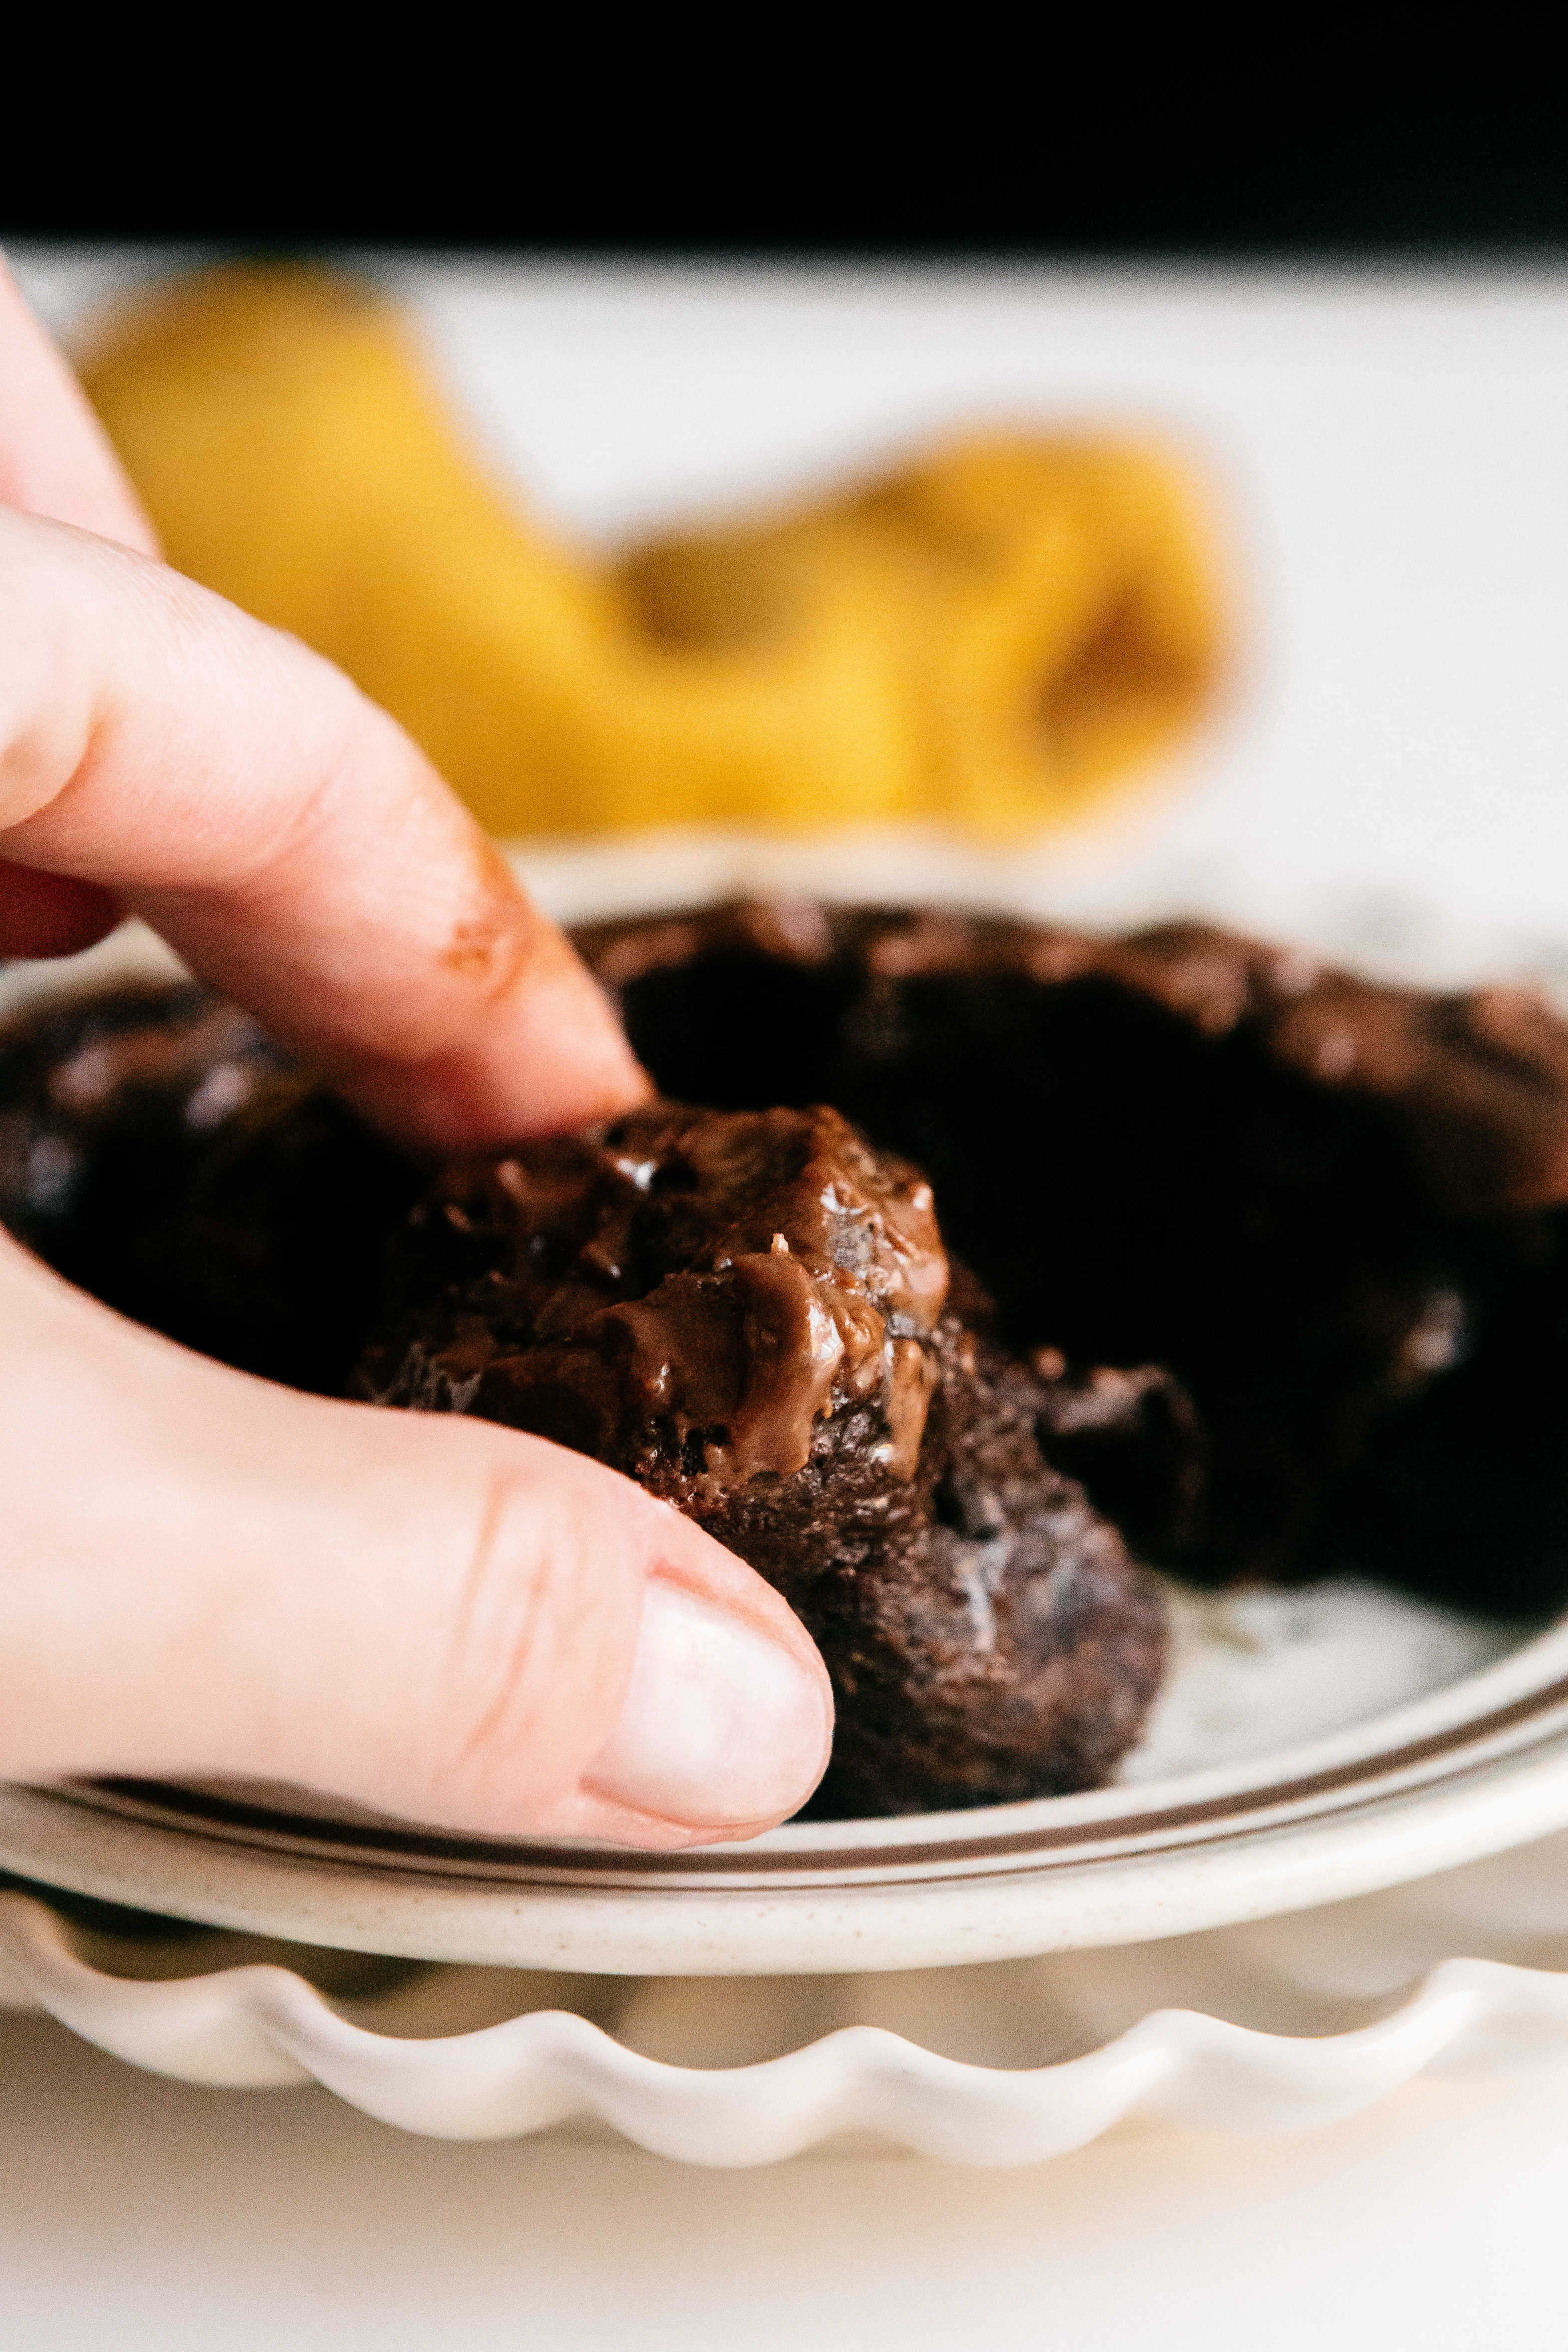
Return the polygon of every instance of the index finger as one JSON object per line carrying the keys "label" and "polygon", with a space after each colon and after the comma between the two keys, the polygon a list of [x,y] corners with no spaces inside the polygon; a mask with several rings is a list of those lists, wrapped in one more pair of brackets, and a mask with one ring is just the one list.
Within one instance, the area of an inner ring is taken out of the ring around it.
{"label": "index finger", "polygon": [[415,1142],[447,1148],[582,1125],[644,1099],[649,1088],[604,998],[559,931],[532,906],[497,852],[410,740],[327,662],[160,565],[60,525],[0,511],[0,635],[8,651],[0,686],[0,856],[111,890],[158,930],[201,975],[307,1055],[381,1126]]}

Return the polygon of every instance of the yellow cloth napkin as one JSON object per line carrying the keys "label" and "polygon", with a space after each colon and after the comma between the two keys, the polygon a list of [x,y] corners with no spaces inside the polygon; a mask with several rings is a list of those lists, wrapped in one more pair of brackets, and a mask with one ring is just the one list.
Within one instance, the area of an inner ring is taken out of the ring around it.
{"label": "yellow cloth napkin", "polygon": [[226,270],[167,291],[87,373],[88,388],[178,568],[328,655],[405,724],[489,829],[500,835],[716,822],[800,828],[943,815],[994,832],[1033,829],[1072,814],[1194,724],[1211,692],[1220,656],[1219,601],[1201,499],[1180,464],[1158,447],[1121,440],[990,436],[956,441],[853,493],[595,561],[547,534],[488,476],[431,386],[395,311],[361,288],[310,268],[280,266]]}

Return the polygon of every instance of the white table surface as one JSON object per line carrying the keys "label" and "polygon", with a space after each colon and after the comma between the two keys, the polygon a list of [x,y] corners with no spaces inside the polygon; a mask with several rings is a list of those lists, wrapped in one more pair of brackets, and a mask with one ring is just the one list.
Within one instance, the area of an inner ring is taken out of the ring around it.
{"label": "white table surface", "polygon": [[0,2018],[0,2340],[20,2352],[415,2352],[625,2347],[625,2351],[951,2352],[953,2346],[1113,2352],[1151,2341],[1175,2352],[1403,2352],[1560,2347],[1568,2329],[1561,2263],[1568,2165],[1568,2074],[1412,2084],[1360,2121],[1296,2140],[1249,2141],[1129,2129],[1045,2168],[989,2174],[895,2158],[816,2157],[751,2173],[700,2173],[623,2147],[563,2139],[477,2147],[418,2141],[364,2119],[314,2088],[248,2094],[202,2091],[135,2074],[45,2020]]}
{"label": "white table surface", "polygon": [[[1300,930],[1355,929],[1395,953],[1435,909],[1458,962],[1568,969],[1568,276],[1347,278],[675,272],[662,274],[381,261],[374,268],[416,306],[438,363],[493,457],[567,526],[603,539],[690,508],[816,478],[967,415],[1164,419],[1205,452],[1226,486],[1252,612],[1245,670],[1226,719],[1186,766],[1182,788],[1065,849],[963,874],[1062,908],[1207,907]],[[209,2094],[134,2074],[40,2019],[0,2016],[0,2342],[31,2347],[531,2347],[1041,2346],[1367,2348],[1561,2345],[1568,2326],[1558,2254],[1568,2173],[1568,2074],[1415,2084],[1359,2121],[1299,2141],[1222,2141],[1141,2128],[1030,2172],[967,2173],[911,2158],[826,2156],[750,2175],[703,2174],[588,2139],[459,2147],[403,2138],[311,2091]],[[28,249],[15,257],[48,317],[75,333],[126,283],[185,258]],[[570,902],[571,857],[542,857],[541,873]]]}

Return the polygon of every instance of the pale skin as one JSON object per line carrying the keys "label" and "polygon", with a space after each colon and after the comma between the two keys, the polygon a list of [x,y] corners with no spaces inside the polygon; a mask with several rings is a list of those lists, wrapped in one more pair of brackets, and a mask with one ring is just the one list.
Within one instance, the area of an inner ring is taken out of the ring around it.
{"label": "pale skin", "polygon": [[[750,1570],[686,1520],[605,1468],[537,1440],[476,1423],[306,1398],[212,1364],[114,1317],[0,1234],[0,1778],[109,1772],[291,1781],[391,1813],[494,1834],[564,1834],[664,1848],[751,1834],[795,1811],[826,1764],[832,1706],[823,1664],[794,1614]],[[155,928],[204,979],[258,1014],[391,1134],[429,1149],[568,1129],[637,1103],[648,1087],[593,982],[411,741],[328,664],[173,573],[74,380],[0,265],[0,957],[57,955],[89,944],[132,911]]]}

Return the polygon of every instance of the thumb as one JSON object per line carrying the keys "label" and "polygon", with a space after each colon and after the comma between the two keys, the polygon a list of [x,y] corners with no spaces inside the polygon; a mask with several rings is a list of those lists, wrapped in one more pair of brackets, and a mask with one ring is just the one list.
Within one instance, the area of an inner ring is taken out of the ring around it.
{"label": "thumb", "polygon": [[0,1380],[8,1542],[0,1579],[0,1651],[8,1698],[0,1725],[0,1775],[30,1780],[90,1772],[287,1780],[390,1813],[491,1835],[549,1834],[665,1847],[753,1833],[798,1808],[826,1765],[833,1709],[824,1666],[796,1618],[761,1579],[673,1510],[591,1460],[496,1426],[303,1397],[208,1362],[113,1316],[0,1239],[0,1311],[8,1337]]}

